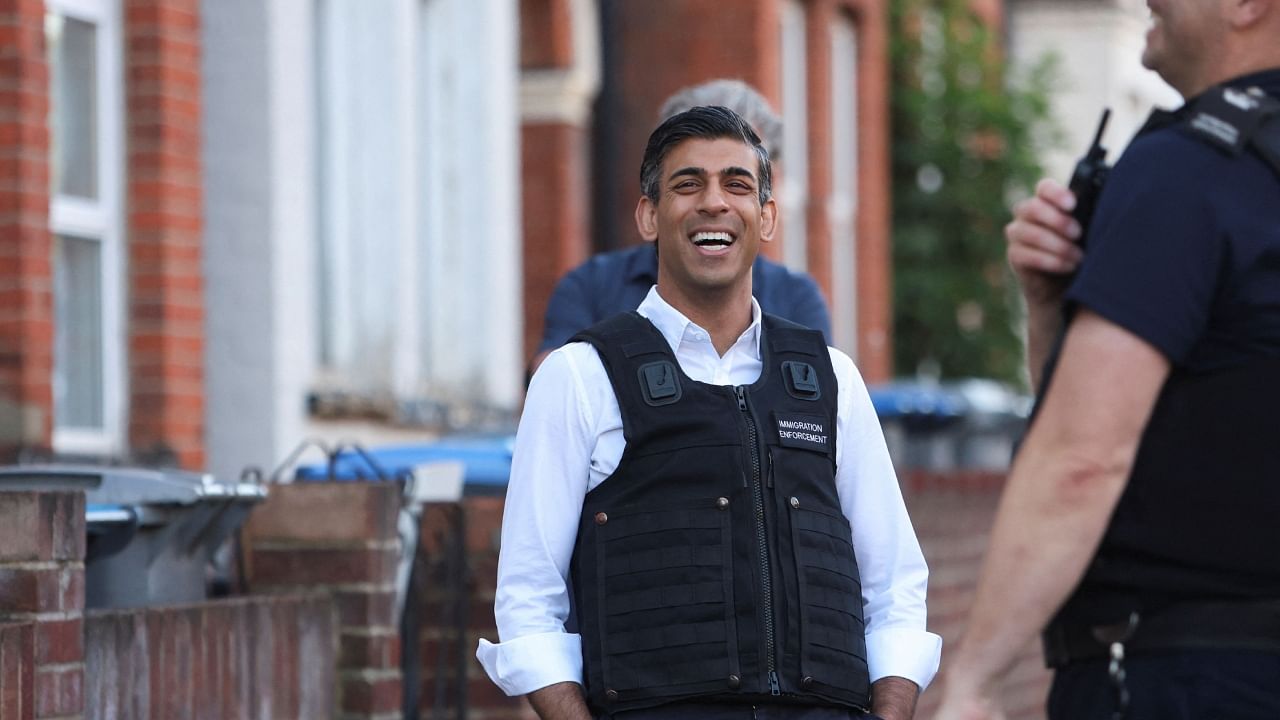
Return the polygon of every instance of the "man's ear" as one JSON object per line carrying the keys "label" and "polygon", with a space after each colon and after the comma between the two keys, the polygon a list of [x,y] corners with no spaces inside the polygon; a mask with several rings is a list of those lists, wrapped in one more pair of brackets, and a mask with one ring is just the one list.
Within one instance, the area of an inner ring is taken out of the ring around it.
{"label": "man's ear", "polygon": [[641,196],[635,211],[635,219],[638,232],[644,240],[651,242],[656,240],[658,235],[657,209],[655,204],[646,196]]}
{"label": "man's ear", "polygon": [[1277,0],[1229,0],[1228,4],[1229,10],[1229,23],[1236,29],[1248,28],[1277,10]]}
{"label": "man's ear", "polygon": [[761,224],[761,241],[768,242],[772,241],[775,235],[777,227],[777,204],[775,199],[771,197],[762,207]]}

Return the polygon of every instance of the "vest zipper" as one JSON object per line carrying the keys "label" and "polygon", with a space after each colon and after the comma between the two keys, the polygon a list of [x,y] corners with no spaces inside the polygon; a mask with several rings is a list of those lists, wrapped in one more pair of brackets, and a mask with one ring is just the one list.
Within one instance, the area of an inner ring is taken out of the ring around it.
{"label": "vest zipper", "polygon": [[773,608],[772,587],[766,530],[760,453],[757,428],[747,401],[745,386],[734,386],[739,408],[746,422],[752,470],[752,487],[761,582],[762,610],[765,622],[765,637],[766,665],[771,696],[781,694],[779,680],[776,672],[775,649],[775,628]]}

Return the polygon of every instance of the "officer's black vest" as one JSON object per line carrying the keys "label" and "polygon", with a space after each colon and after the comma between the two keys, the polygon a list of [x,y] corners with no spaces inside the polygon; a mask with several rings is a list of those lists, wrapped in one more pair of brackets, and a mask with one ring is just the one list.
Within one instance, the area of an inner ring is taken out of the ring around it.
{"label": "officer's black vest", "polygon": [[615,473],[586,495],[571,570],[578,629],[582,637],[586,694],[593,711],[603,714],[685,700],[795,703],[865,708],[870,700],[860,583],[849,525],[842,512],[835,485],[837,384],[822,334],[766,314],[762,319],[762,375],[752,386],[714,386],[685,377],[664,337],[644,317],[629,312],[609,319],[574,337],[593,344],[601,358],[619,403],[626,446]]}
{"label": "officer's black vest", "polygon": [[[1245,366],[1200,373],[1175,366],[1163,387],[1142,436],[1131,475],[1100,546],[1083,579],[1052,625],[1093,625],[1125,619],[1131,612],[1156,613],[1172,605],[1238,599],[1280,598],[1280,432],[1276,431],[1275,412],[1280,406],[1280,358],[1261,357]],[[1280,174],[1280,105],[1271,99],[1266,117],[1232,118],[1222,106],[1236,107],[1240,92],[1215,89],[1181,112],[1156,114],[1143,131],[1175,126],[1229,154],[1240,155],[1251,150]]]}

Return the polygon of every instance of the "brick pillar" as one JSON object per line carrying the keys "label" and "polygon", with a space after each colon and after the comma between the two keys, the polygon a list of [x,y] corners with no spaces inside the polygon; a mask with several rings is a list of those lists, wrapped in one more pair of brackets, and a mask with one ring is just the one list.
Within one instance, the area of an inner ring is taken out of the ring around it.
{"label": "brick pillar", "polygon": [[589,124],[591,104],[598,89],[598,61],[583,47],[574,48],[574,34],[581,32],[599,33],[597,28],[575,27],[589,19],[575,16],[569,0],[521,0],[521,134],[524,342],[524,358],[529,361],[541,337],[547,303],[558,279],[589,255],[588,183],[590,146]]}
{"label": "brick pillar", "polygon": [[883,382],[892,378],[892,259],[890,127],[889,116],[889,44],[887,3],[876,0],[844,0],[839,4],[857,19],[858,49],[858,212],[856,221],[858,278],[858,366],[866,382]]}
{"label": "brick pillar", "polygon": [[66,720],[82,718],[84,659],[83,628],[85,528],[85,501],[82,493],[0,492],[0,621],[34,622],[34,714],[19,717]]}
{"label": "brick pillar", "polygon": [[253,513],[245,532],[251,588],[256,592],[306,588],[331,590],[338,608],[340,640],[338,670],[339,717],[348,720],[387,720],[400,717],[402,698],[399,631],[394,592],[399,543],[396,524],[402,493],[398,483],[307,483],[273,486],[269,499]]}
{"label": "brick pillar", "polygon": [[202,208],[200,145],[200,53],[198,0],[125,0],[125,12],[129,269],[130,446],[141,455],[172,456],[184,467],[200,469],[204,464],[203,325],[204,318],[201,258]]}
{"label": "brick pillar", "polygon": [[19,720],[34,720],[34,625],[30,623],[9,623],[0,625],[0,718]]}
{"label": "brick pillar", "polygon": [[7,458],[23,447],[49,447],[52,430],[52,398],[51,383],[53,356],[51,240],[48,227],[49,185],[48,76],[45,58],[43,1],[37,0],[0,0],[0,459]]}

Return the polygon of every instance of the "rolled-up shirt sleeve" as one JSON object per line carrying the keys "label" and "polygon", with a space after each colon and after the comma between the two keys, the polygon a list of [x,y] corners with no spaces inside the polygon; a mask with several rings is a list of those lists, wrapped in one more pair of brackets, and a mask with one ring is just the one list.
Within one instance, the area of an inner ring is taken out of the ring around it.
{"label": "rolled-up shirt sleeve", "polygon": [[836,482],[844,514],[850,522],[861,581],[867,655],[871,682],[890,676],[904,677],[924,690],[938,671],[942,638],[926,630],[926,599],[928,570],[906,508],[877,417],[864,384],[851,359],[835,349],[831,354],[839,388],[839,408]]}
{"label": "rolled-up shirt sleeve", "polygon": [[533,376],[517,433],[503,519],[495,605],[495,616],[500,643],[481,640],[476,656],[493,682],[509,695],[522,695],[562,681],[582,682],[582,661],[580,637],[564,630],[570,607],[567,581],[583,500],[587,489],[595,423],[587,406],[581,377],[573,360],[563,349],[552,353]]}

